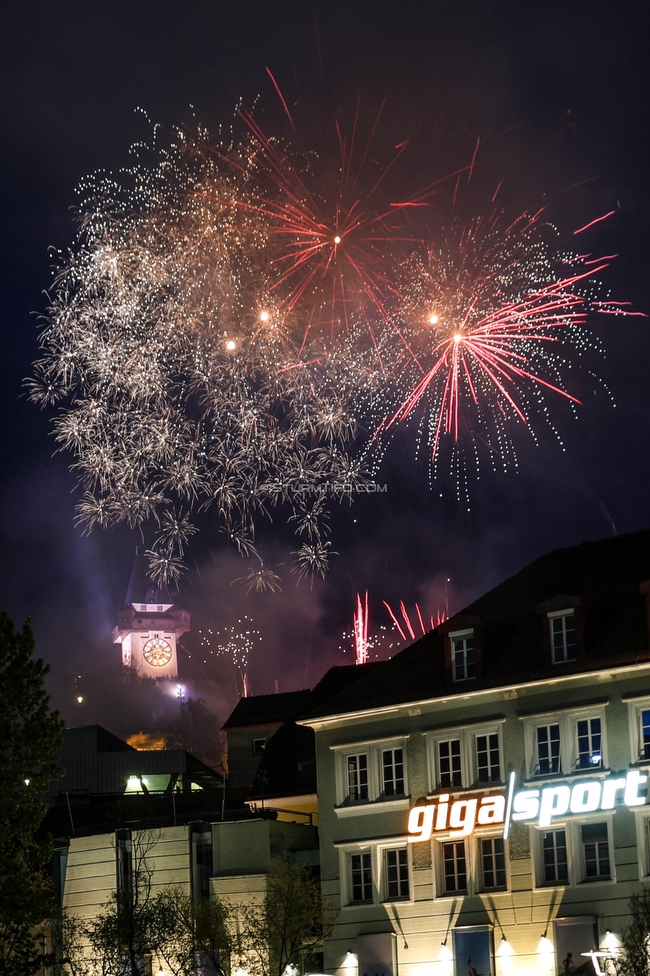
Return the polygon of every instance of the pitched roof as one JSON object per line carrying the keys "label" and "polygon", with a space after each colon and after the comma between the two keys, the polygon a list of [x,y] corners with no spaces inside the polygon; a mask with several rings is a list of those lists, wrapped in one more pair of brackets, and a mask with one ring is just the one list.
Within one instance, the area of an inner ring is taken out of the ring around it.
{"label": "pitched roof", "polygon": [[[315,743],[313,729],[296,724],[293,719],[299,717],[296,712],[292,718],[284,723],[267,742],[261,758],[252,792],[253,798],[307,795],[316,792]],[[329,670],[311,692],[306,692],[301,709],[314,708],[359,681],[379,666],[381,662],[370,662],[364,665],[335,666]]]}
{"label": "pitched roof", "polygon": [[[472,682],[472,689],[510,685],[553,676],[616,666],[648,658],[648,627],[645,596],[640,593],[640,585],[650,579],[650,529],[634,533],[549,552],[485,594],[458,614],[337,695],[309,710],[304,717],[313,718],[467,692],[467,685],[451,685],[444,661],[444,632],[480,621],[485,629],[482,675]],[[542,641],[547,608],[539,606],[563,594],[588,606],[584,639],[584,656],[580,662],[549,666]]]}
{"label": "pitched roof", "polygon": [[226,729],[272,724],[280,724],[297,716],[304,707],[311,693],[308,688],[300,691],[242,697],[222,727]]}

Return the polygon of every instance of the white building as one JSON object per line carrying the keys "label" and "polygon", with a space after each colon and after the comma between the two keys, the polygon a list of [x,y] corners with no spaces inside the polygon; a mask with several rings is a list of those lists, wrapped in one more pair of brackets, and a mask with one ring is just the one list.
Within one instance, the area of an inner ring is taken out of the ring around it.
{"label": "white building", "polygon": [[325,946],[325,972],[349,976],[504,976],[511,973],[545,976],[565,972],[565,959],[580,972],[599,972],[628,921],[629,897],[650,879],[650,662],[647,601],[650,585],[650,531],[549,553],[301,720],[316,731],[322,889],[341,906],[335,933]]}

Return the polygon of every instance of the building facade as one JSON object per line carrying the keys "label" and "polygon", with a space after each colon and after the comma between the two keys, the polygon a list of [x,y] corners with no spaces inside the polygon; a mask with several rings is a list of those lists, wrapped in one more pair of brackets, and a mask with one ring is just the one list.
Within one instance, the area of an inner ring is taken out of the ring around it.
{"label": "building facade", "polygon": [[515,972],[543,976],[570,971],[604,973],[629,917],[629,898],[650,880],[650,664],[647,597],[650,587],[650,532],[644,532],[548,554],[300,721],[315,730],[323,891],[341,907],[336,929],[325,947],[325,972],[353,976],[497,976]]}

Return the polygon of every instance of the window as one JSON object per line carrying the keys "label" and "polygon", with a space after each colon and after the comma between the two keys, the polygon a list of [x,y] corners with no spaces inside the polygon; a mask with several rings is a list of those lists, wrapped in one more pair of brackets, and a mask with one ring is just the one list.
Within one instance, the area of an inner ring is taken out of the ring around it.
{"label": "window", "polygon": [[443,788],[458,787],[462,786],[461,759],[461,750],[460,739],[456,739],[440,740],[437,744],[437,754],[439,775],[438,778],[438,785]]}
{"label": "window", "polygon": [[504,888],[507,886],[505,844],[503,838],[493,837],[479,839],[481,863],[482,885],[484,890]]}
{"label": "window", "polygon": [[444,878],[444,894],[450,894],[466,892],[467,888],[467,867],[464,841],[442,843],[442,851],[443,868]]}
{"label": "window", "polygon": [[565,830],[545,831],[542,836],[543,870],[543,881],[548,884],[555,883],[562,883],[568,881],[567,847]]}
{"label": "window", "polygon": [[646,881],[650,875],[650,818],[639,810],[635,812],[636,833],[639,874],[639,878]]}
{"label": "window", "polygon": [[596,770],[607,766],[605,711],[607,702],[594,706],[586,706],[551,714],[526,717],[522,718],[524,724],[527,777],[545,776],[569,774],[576,770]]}
{"label": "window", "polygon": [[650,759],[650,709],[642,709],[639,714],[640,722],[640,733],[641,747],[639,754],[639,759]]}
{"label": "window", "polygon": [[551,651],[553,664],[560,664],[577,660],[577,653],[575,619],[575,613],[572,609],[548,614],[551,636]]}
{"label": "window", "polygon": [[578,760],[577,765],[581,768],[599,767],[603,765],[601,743],[601,721],[599,717],[578,720],[577,727]]}
{"label": "window", "polygon": [[581,829],[581,838],[584,866],[584,880],[610,879],[610,862],[607,823],[597,823],[595,824],[582,824]]}
{"label": "window", "polygon": [[376,842],[362,846],[358,844],[342,845],[339,849],[342,905],[378,904],[382,902],[405,901],[411,899],[410,878],[410,853],[407,843],[396,844],[393,840],[387,843]]}
{"label": "window", "polygon": [[471,679],[476,677],[475,646],[473,630],[449,635],[451,643],[452,680],[456,682]]}
{"label": "window", "polygon": [[347,782],[348,786],[347,797],[350,802],[368,801],[369,797],[368,788],[368,763],[366,754],[361,753],[354,755],[349,755],[346,757],[347,761]]}
{"label": "window", "polygon": [[408,791],[406,735],[351,745],[338,745],[331,747],[335,754],[337,807],[337,816],[352,816],[360,814],[372,805],[384,802],[404,808],[408,807]]}
{"label": "window", "polygon": [[477,735],[475,740],[476,744],[476,761],[477,779],[479,783],[501,782],[500,768],[499,739],[498,731],[493,733]]}
{"label": "window", "polygon": [[611,826],[611,817],[605,820],[595,822],[581,818],[573,818],[548,830],[538,830],[534,851],[537,885],[575,885],[612,879],[613,864],[610,846]]}
{"label": "window", "polygon": [[265,749],[267,741],[267,737],[261,737],[259,738],[254,738],[252,741],[252,754],[256,756],[262,755]]}
{"label": "window", "polygon": [[408,852],[406,848],[384,850],[385,894],[386,900],[391,901],[399,899],[408,899],[410,895],[408,860]]}
{"label": "window", "polygon": [[650,697],[639,698],[623,699],[628,705],[630,728],[630,753],[632,762],[650,762]]}
{"label": "window", "polygon": [[486,834],[485,827],[472,836],[462,839],[436,839],[433,844],[434,850],[435,897],[453,896],[459,894],[475,895],[482,891],[500,891],[508,889],[508,843],[492,830]]}
{"label": "window", "polygon": [[350,855],[350,869],[351,883],[350,887],[351,895],[350,901],[353,903],[363,903],[372,902],[373,897],[371,852],[364,852]]}
{"label": "window", "polygon": [[468,788],[480,784],[502,783],[503,760],[500,728],[504,720],[499,718],[498,723],[487,726],[466,726],[460,729],[428,733],[429,743],[430,785],[431,790],[440,789]]}
{"label": "window", "polygon": [[382,792],[385,797],[404,796],[404,771],[403,748],[396,748],[382,751],[382,776],[383,788]]}
{"label": "window", "polygon": [[542,775],[561,772],[560,757],[560,729],[559,722],[545,725],[538,726],[536,730],[537,762],[534,773]]}

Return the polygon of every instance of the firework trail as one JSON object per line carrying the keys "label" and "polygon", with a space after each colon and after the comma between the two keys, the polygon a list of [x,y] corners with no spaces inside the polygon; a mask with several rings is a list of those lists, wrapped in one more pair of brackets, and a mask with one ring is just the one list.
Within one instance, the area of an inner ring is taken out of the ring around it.
{"label": "firework trail", "polygon": [[365,664],[369,659],[368,632],[368,594],[366,590],[365,603],[362,603],[361,596],[357,593],[356,607],[353,620],[353,629],[355,641],[356,664]]}
{"label": "firework trail", "polygon": [[[350,642],[354,647],[356,664],[365,664],[373,657],[377,659],[388,659],[392,652],[400,649],[402,643],[417,639],[441,624],[446,618],[445,612],[439,610],[426,621],[419,605],[415,604],[416,623],[414,624],[404,602],[400,601],[401,622],[390,606],[386,601],[382,601],[390,616],[392,624],[390,632],[383,624],[371,635],[369,628],[369,615],[368,592],[363,598],[357,593],[351,633],[343,633],[344,644],[339,647],[345,654]],[[391,631],[397,631],[398,639],[391,635]]]}
{"label": "firework trail", "polygon": [[[388,611],[392,621],[399,633],[401,638],[405,641],[409,639],[413,640],[417,639],[416,629],[414,627],[407,609],[403,601],[400,601],[400,610],[402,617],[402,623],[401,625],[396,615],[390,606],[386,601],[381,601]],[[435,614],[429,617],[428,626],[426,625],[419,605],[416,602],[415,607],[417,622],[421,635],[424,636],[428,631],[434,629],[446,620],[446,611],[437,610]]]}

